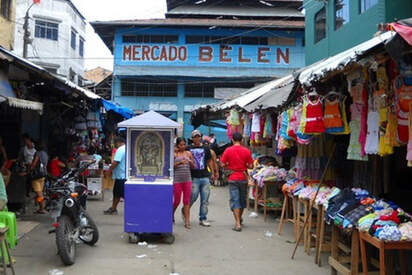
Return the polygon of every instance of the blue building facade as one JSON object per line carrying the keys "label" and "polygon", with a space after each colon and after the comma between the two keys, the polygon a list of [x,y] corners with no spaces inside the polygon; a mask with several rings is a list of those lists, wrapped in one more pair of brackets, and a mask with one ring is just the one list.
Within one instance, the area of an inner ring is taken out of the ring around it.
{"label": "blue building facade", "polygon": [[[193,26],[195,21],[202,21],[202,18],[183,25],[175,26],[168,24],[175,19],[161,19],[163,20],[120,22],[96,22],[92,24],[96,31],[111,49],[114,55],[114,66],[112,92],[112,100],[139,113],[152,110],[165,114],[182,125],[180,131],[185,137],[189,137],[193,128],[190,123],[191,111],[201,105],[213,103],[220,99],[218,92],[243,91],[269,79],[279,78],[305,65],[304,42],[304,28],[286,25],[284,29],[267,24],[270,27],[258,26],[254,28],[246,27],[218,27],[209,22],[204,26]],[[199,129],[207,135],[213,132],[220,142],[226,140],[225,130],[203,126]]]}

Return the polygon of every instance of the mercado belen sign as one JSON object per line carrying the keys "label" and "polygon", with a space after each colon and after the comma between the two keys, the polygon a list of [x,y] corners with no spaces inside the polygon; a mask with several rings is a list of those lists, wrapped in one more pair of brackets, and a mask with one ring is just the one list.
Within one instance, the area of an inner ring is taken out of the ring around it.
{"label": "mercado belen sign", "polygon": [[145,44],[124,44],[122,50],[122,62],[127,62],[162,63],[168,64],[175,63],[188,65],[193,64],[213,64],[218,65],[222,64],[229,65],[227,64],[239,65],[243,64],[248,65],[259,64],[283,65],[287,66],[291,64],[292,52],[290,47],[264,46],[234,45],[167,45]]}

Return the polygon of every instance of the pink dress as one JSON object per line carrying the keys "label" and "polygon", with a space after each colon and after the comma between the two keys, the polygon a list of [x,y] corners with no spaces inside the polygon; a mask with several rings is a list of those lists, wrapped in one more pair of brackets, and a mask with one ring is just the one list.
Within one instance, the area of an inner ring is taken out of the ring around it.
{"label": "pink dress", "polygon": [[[407,157],[406,157],[408,161],[408,167],[412,167],[412,130],[410,131],[409,132],[409,138],[407,148]],[[410,102],[409,105],[409,129],[412,129],[412,102]]]}

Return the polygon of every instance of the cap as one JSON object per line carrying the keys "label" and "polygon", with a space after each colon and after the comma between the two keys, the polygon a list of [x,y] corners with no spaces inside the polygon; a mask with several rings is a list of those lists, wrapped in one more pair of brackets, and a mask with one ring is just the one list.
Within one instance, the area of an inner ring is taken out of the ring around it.
{"label": "cap", "polygon": [[201,132],[199,130],[196,130],[192,131],[192,138],[199,135],[200,136],[202,136]]}

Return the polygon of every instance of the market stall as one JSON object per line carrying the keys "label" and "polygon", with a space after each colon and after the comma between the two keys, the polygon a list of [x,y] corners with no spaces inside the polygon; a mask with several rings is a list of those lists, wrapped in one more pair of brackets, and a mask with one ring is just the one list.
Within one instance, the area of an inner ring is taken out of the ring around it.
{"label": "market stall", "polygon": [[[227,114],[227,134],[229,138],[237,131],[243,134],[257,159],[260,155],[269,154],[278,160],[278,167],[256,167],[252,174],[253,183],[264,188],[264,182],[273,178],[285,180],[283,188],[282,216],[279,233],[285,220],[290,220],[295,228],[297,246],[302,239],[307,254],[315,247],[315,262],[320,264],[320,253],[330,252],[329,262],[333,270],[349,274],[358,274],[359,240],[370,243],[381,250],[380,265],[374,265],[385,273],[385,246],[402,250],[409,249],[412,241],[411,229],[412,209],[410,199],[412,192],[410,181],[412,174],[412,74],[412,46],[408,38],[400,42],[395,32],[386,32],[351,49],[302,69],[295,76],[293,84],[286,82],[246,102],[247,92],[238,99],[195,111],[194,117],[202,117],[202,113],[216,109]],[[402,37],[411,32],[397,26]],[[332,152],[332,162],[327,166],[327,159]],[[292,214],[291,218],[285,218],[288,208]],[[255,200],[259,201],[259,193],[255,192]],[[285,175],[281,167],[289,169]],[[394,47],[403,51],[393,51]],[[341,242],[341,234],[346,243]],[[255,89],[248,94],[253,95]]]}

